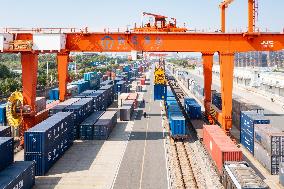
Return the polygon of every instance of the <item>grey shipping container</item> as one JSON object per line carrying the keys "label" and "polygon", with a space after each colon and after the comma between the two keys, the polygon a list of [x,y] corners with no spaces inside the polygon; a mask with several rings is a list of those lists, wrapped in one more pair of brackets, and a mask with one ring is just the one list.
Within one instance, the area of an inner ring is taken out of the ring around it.
{"label": "grey shipping container", "polygon": [[279,172],[279,164],[284,161],[284,156],[274,155],[269,154],[268,151],[263,148],[263,146],[256,142],[254,145],[254,157],[268,170],[270,174],[275,175],[277,175]]}
{"label": "grey shipping container", "polygon": [[129,106],[124,106],[120,107],[120,120],[123,121],[127,121],[131,120],[132,112],[133,112],[133,108]]}
{"label": "grey shipping container", "polygon": [[280,155],[284,156],[284,133],[280,130],[274,127],[270,124],[256,124],[254,130],[255,128],[255,142],[259,143],[261,145],[267,150],[269,154],[274,155]]}
{"label": "grey shipping container", "polygon": [[268,189],[268,187],[266,183],[262,180],[248,164],[247,162],[225,162],[224,164],[222,178],[221,176],[221,181],[223,185],[226,189]]}
{"label": "grey shipping container", "polygon": [[38,112],[42,111],[46,109],[46,98],[44,97],[36,97],[36,112]]}
{"label": "grey shipping container", "polygon": [[280,184],[284,187],[284,162],[281,162],[279,166],[279,180]]}
{"label": "grey shipping container", "polygon": [[3,189],[30,189],[34,186],[35,182],[35,163],[32,161],[18,161],[9,166],[4,170],[0,172],[0,188]]}
{"label": "grey shipping container", "polygon": [[9,126],[0,126],[0,137],[11,137],[12,133],[11,131],[11,127]]}

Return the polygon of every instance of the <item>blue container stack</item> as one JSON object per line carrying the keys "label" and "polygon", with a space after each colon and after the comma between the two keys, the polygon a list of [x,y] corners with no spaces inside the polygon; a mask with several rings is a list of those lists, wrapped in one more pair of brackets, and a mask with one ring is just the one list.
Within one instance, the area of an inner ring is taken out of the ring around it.
{"label": "blue container stack", "polygon": [[0,171],[2,171],[3,170],[14,162],[14,147],[13,143],[14,141],[12,137],[0,137]]}
{"label": "blue container stack", "polygon": [[79,124],[90,115],[93,111],[93,98],[81,98],[80,100],[74,103],[63,110],[65,112],[72,112],[72,118],[74,122],[74,126],[73,131],[75,140],[76,139],[78,139],[79,135]]}
{"label": "blue container stack", "polygon": [[196,100],[192,98],[187,97],[185,98],[184,99],[184,104],[186,113],[189,117],[191,119],[200,119],[202,117],[201,108],[201,107]]}
{"label": "blue container stack", "polygon": [[222,100],[221,93],[216,92],[212,94],[212,104],[213,104],[220,110],[222,110]]}
{"label": "blue container stack", "polygon": [[0,137],[11,137],[12,136],[11,127],[9,126],[0,126]]}
{"label": "blue container stack", "polygon": [[88,96],[86,97],[91,98],[93,98],[94,111],[99,111],[106,110],[107,106],[106,98],[105,95],[105,91],[103,90],[100,90],[96,91]]}
{"label": "blue container stack", "polygon": [[104,111],[97,111],[93,113],[80,124],[80,134],[79,138],[82,140],[93,140],[94,138],[94,125],[98,120],[104,113]]}
{"label": "blue container stack", "polygon": [[85,79],[80,79],[82,80],[75,81],[69,84],[73,85],[77,85],[78,87],[78,93],[81,93],[86,90],[90,89],[90,82],[88,81],[83,80]]}
{"label": "blue container stack", "polygon": [[167,95],[167,87],[166,85],[156,84],[158,85],[154,85],[154,100],[165,100],[165,99]]}
{"label": "blue container stack", "polygon": [[116,83],[115,86],[115,92],[118,93],[125,93],[126,91],[126,82],[124,81],[120,81]]}
{"label": "blue container stack", "polygon": [[94,139],[101,140],[106,140],[109,136],[112,130],[115,126],[117,123],[117,111],[106,111],[98,120],[94,125]]}
{"label": "blue container stack", "polygon": [[30,189],[34,186],[35,182],[35,163],[31,161],[17,161],[2,171],[0,173],[0,188],[3,189]]}
{"label": "blue container stack", "polygon": [[84,79],[85,81],[89,81],[90,89],[94,89],[97,90],[100,86],[100,79],[99,75],[95,72],[86,72],[88,73],[84,73]]}
{"label": "blue container stack", "polygon": [[73,136],[74,122],[72,118],[72,112],[60,112],[52,116],[25,132],[24,137],[25,142],[24,146],[25,154],[25,161],[35,161],[36,164],[35,169],[35,175],[41,176],[45,174],[52,166],[65,152],[73,143]]}
{"label": "blue container stack", "polygon": [[6,103],[2,103],[4,104],[0,104],[0,126],[4,126],[7,125],[6,112]]}
{"label": "blue container stack", "polygon": [[109,106],[114,102],[115,90],[115,86],[112,84],[108,85],[106,85],[101,87],[98,91],[105,91],[102,93],[104,93],[107,105],[108,106]]}
{"label": "blue container stack", "polygon": [[248,151],[254,155],[254,125],[257,124],[270,124],[270,120],[266,118],[265,117],[263,114],[260,114],[255,111],[241,111],[241,132],[240,137],[241,143]]}
{"label": "blue container stack", "polygon": [[53,88],[55,89],[51,89],[49,92],[49,99],[52,100],[58,100],[59,98],[59,89],[57,88]]}

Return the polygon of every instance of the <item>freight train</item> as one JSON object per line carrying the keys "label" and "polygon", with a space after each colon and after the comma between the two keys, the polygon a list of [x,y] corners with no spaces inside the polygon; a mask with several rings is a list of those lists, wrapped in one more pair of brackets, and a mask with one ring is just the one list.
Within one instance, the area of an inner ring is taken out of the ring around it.
{"label": "freight train", "polygon": [[[244,99],[239,97],[233,96],[232,103],[232,117],[233,125],[232,134],[235,139],[241,143],[244,148],[249,152],[267,169],[270,174],[275,175],[279,174],[279,168],[280,164],[284,159],[284,136],[282,130],[282,124],[284,120],[284,116],[264,109],[258,105],[251,103]],[[183,72],[179,71],[177,75],[179,79],[183,84],[185,86],[202,102],[204,97],[202,83],[201,79],[188,72]],[[216,90],[212,90],[212,106],[216,111],[220,111],[222,108],[222,98],[220,93]],[[168,71],[171,74],[170,70],[174,71],[174,67],[170,67]],[[262,128],[256,130],[255,128]]]}
{"label": "freight train", "polygon": [[[181,90],[174,77],[172,77],[170,72],[166,72],[166,78],[170,86],[167,87],[167,94],[165,100],[165,106],[167,110],[167,115],[169,120],[170,130],[170,136],[175,139],[178,136],[182,134],[185,136],[190,135],[184,131],[194,131],[198,138],[202,138],[203,144],[216,166],[218,172],[220,176],[220,180],[226,189],[240,189],[244,188],[267,189],[269,188],[258,175],[249,167],[248,163],[242,161],[242,152],[230,138],[223,131],[218,125],[204,125],[207,123],[204,118],[201,112],[201,108],[194,98],[185,97],[183,90]],[[190,123],[176,124],[172,118],[176,111],[184,119]]]}

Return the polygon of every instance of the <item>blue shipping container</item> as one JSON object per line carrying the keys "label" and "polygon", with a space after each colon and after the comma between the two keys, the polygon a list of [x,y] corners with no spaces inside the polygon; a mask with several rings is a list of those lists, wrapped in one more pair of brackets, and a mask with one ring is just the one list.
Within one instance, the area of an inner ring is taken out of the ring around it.
{"label": "blue shipping container", "polygon": [[[14,141],[12,137],[0,137],[0,171],[4,169],[8,166],[13,163],[14,159],[14,145],[13,143]],[[1,184],[1,179],[0,182]]]}
{"label": "blue shipping container", "polygon": [[167,90],[166,89],[166,85],[154,85],[154,100],[164,100],[167,94],[166,95]]}
{"label": "blue shipping container", "polygon": [[16,161],[16,162],[7,167],[6,169],[0,172],[0,188],[3,189],[30,189],[34,186],[35,182],[35,163],[32,161]]}
{"label": "blue shipping container", "polygon": [[253,111],[241,111],[241,118],[240,122],[241,126],[240,131],[241,129],[241,134],[240,138],[241,140],[241,144],[246,148],[253,154],[254,154],[254,125],[257,124],[270,124],[270,120],[266,118],[265,117],[263,114],[258,114],[257,112]]}
{"label": "blue shipping container", "polygon": [[59,112],[33,127],[26,131],[24,135],[24,139],[25,141],[24,145],[25,155],[25,161],[36,161],[35,171],[36,175],[44,175],[52,166],[64,153],[73,143],[73,135],[74,123],[72,117],[72,113],[68,112]]}
{"label": "blue shipping container", "polygon": [[0,126],[4,126],[7,125],[6,112],[6,103],[2,104],[0,104]]}
{"label": "blue shipping container", "polygon": [[186,134],[186,125],[185,118],[182,116],[172,116],[170,119],[170,127],[171,133],[170,133],[172,137],[185,136]]}
{"label": "blue shipping container", "polygon": [[11,131],[11,127],[9,126],[0,126],[0,137],[11,137],[12,135]]}

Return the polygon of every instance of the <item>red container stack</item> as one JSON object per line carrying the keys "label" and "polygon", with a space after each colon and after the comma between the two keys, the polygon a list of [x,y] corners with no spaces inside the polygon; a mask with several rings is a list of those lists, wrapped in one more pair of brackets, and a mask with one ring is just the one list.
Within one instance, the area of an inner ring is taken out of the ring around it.
{"label": "red container stack", "polygon": [[129,93],[129,97],[128,95],[127,100],[134,100],[134,108],[137,108],[137,104],[138,106],[137,101],[138,97],[138,93]]}
{"label": "red container stack", "polygon": [[220,174],[222,173],[222,171],[223,165],[225,161],[242,161],[242,152],[224,132],[218,125],[204,125],[203,130],[203,141],[206,149],[211,156],[215,163]]}

